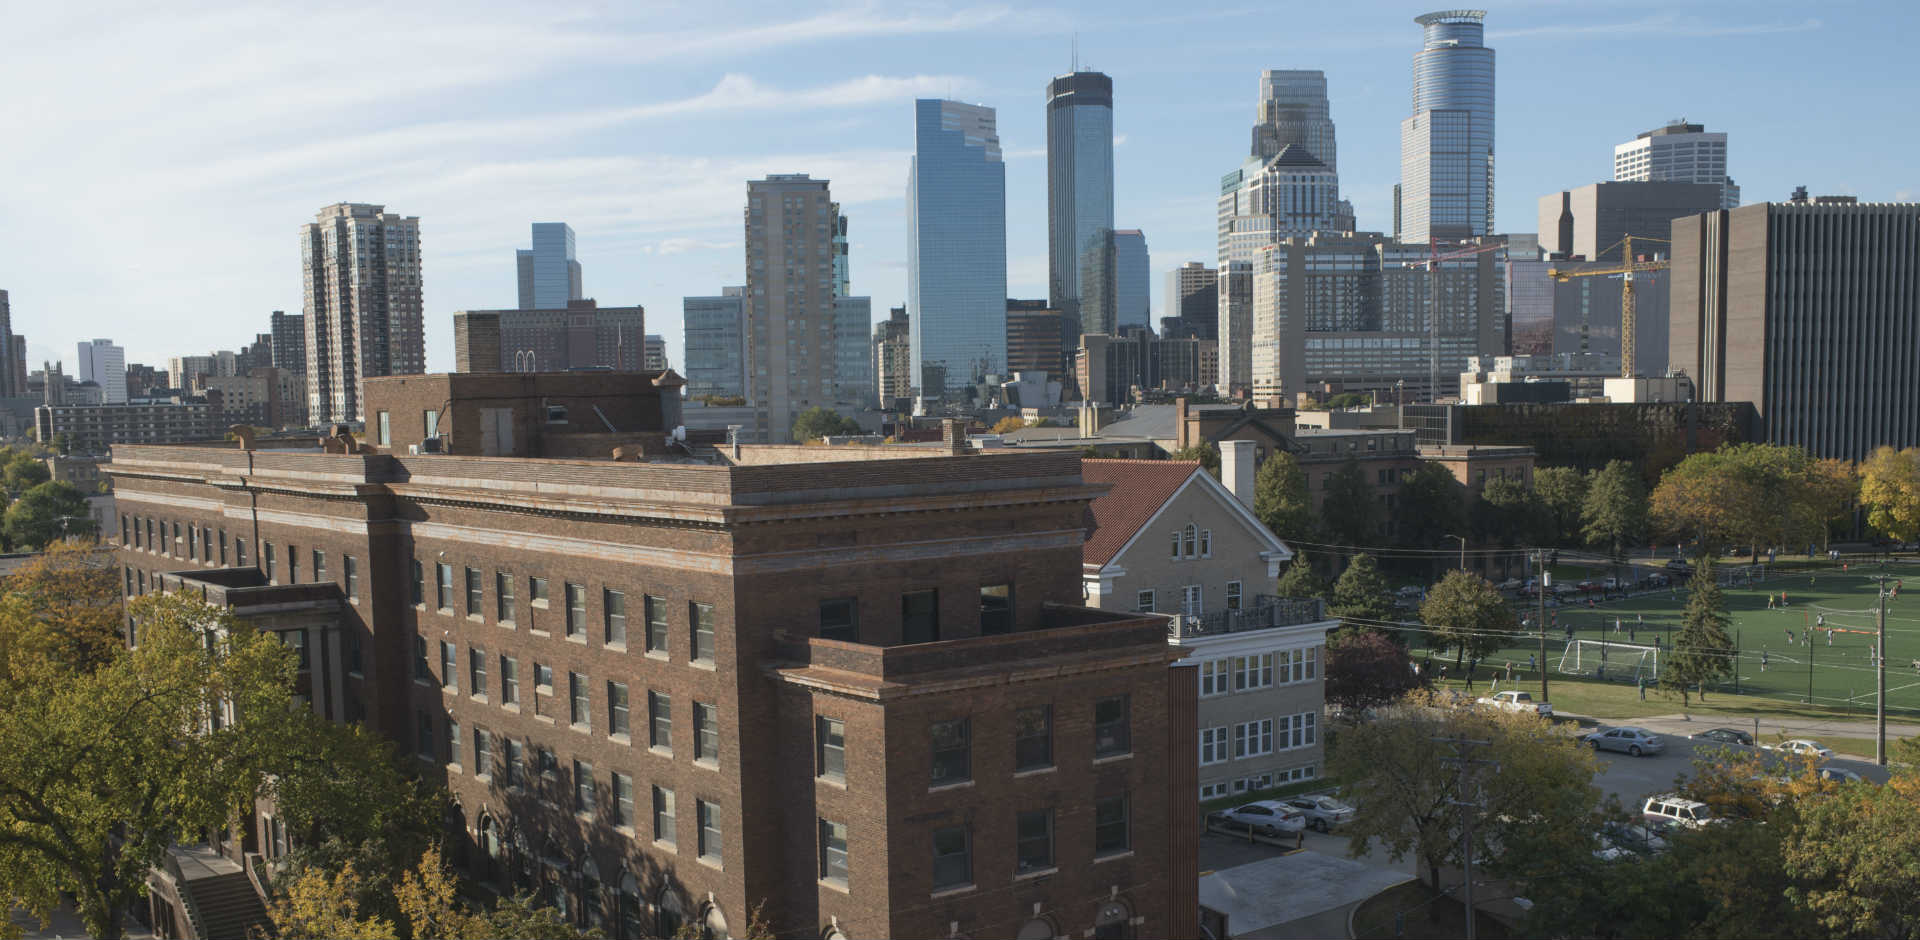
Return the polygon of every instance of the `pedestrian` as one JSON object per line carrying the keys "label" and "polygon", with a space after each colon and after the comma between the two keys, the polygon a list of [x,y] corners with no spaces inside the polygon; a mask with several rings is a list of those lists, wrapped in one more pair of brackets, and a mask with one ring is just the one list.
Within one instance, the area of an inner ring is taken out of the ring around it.
{"label": "pedestrian", "polygon": [[1767,651],[1763,649],[1760,662],[1762,673],[1766,671],[1768,664],[1768,655]]}
{"label": "pedestrian", "polygon": [[1782,608],[1789,606],[1787,591],[1783,590],[1780,595]]}
{"label": "pedestrian", "polygon": [[1638,625],[1642,628],[1644,628],[1644,614],[1636,614],[1636,621]]}
{"label": "pedestrian", "polygon": [[1638,691],[1640,700],[1644,701],[1646,697],[1646,685],[1644,675],[1637,678]]}
{"label": "pedestrian", "polygon": [[1637,642],[1637,627],[1630,627],[1628,633],[1630,642]]}
{"label": "pedestrian", "polygon": [[1622,618],[1616,618],[1614,622],[1614,633],[1617,635],[1622,632]]}
{"label": "pedestrian", "polygon": [[1469,693],[1473,692],[1474,684],[1474,672],[1473,668],[1470,664],[1466,673],[1465,686],[1465,690]]}
{"label": "pedestrian", "polygon": [[1775,597],[1770,591],[1767,596],[1767,609],[1771,610],[1775,609]]}
{"label": "pedestrian", "polygon": [[1830,648],[1833,644],[1833,640],[1834,632],[1832,628],[1828,628],[1826,632],[1827,634],[1827,644]]}
{"label": "pedestrian", "polygon": [[1527,667],[1528,671],[1533,671],[1536,667],[1535,654],[1530,653]]}

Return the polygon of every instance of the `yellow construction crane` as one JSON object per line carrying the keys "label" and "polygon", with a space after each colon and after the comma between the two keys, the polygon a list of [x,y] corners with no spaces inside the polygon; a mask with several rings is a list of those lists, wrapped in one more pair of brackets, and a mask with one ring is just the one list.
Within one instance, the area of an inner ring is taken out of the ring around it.
{"label": "yellow construction crane", "polygon": [[[1651,241],[1666,244],[1668,240],[1645,236],[1626,236],[1618,245],[1621,249],[1621,264],[1581,269],[1551,268],[1548,273],[1557,281],[1566,282],[1579,277],[1620,276],[1622,280],[1621,307],[1621,378],[1633,378],[1636,348],[1635,275],[1669,269],[1670,261],[1664,259],[1645,261],[1636,260],[1633,248],[1635,241]],[[1609,246],[1600,256],[1611,252],[1613,246]]]}

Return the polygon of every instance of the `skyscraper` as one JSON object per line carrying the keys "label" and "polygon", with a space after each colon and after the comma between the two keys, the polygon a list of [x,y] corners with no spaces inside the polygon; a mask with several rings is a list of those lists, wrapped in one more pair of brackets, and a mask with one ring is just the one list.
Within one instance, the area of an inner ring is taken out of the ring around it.
{"label": "skyscraper", "polygon": [[684,335],[683,354],[688,397],[739,397],[745,394],[744,361],[744,287],[724,287],[720,296],[683,296],[683,315]]}
{"label": "skyscraper", "polygon": [[1337,172],[1337,149],[1334,124],[1331,119],[1327,83],[1324,72],[1319,70],[1265,70],[1261,77],[1257,122],[1253,128],[1250,155],[1266,159],[1278,155],[1288,144],[1299,144],[1330,168]]}
{"label": "skyscraper", "polygon": [[9,297],[7,290],[0,290],[0,396],[11,397],[25,396],[27,375],[25,367],[24,337],[12,332]]}
{"label": "skyscraper", "polygon": [[385,212],[382,205],[341,203],[323,208],[301,231],[304,324],[310,421],[319,424],[362,421],[361,394],[364,377],[424,373],[424,346],[419,219]]}
{"label": "skyscraper", "polygon": [[273,311],[271,315],[271,365],[287,371],[304,374],[306,368],[305,317],[300,314],[287,314],[282,311]]}
{"label": "skyscraper", "polygon": [[[982,375],[1006,372],[1006,323],[1005,170],[996,129],[996,115],[992,108],[945,100],[916,100],[916,149],[910,165],[907,200],[908,297],[907,303],[914,381],[926,396],[937,397],[971,387]],[[943,388],[927,387],[925,378],[931,365],[944,377]]]}
{"label": "skyscraper", "polygon": [[1737,208],[1740,201],[1740,189],[1727,174],[1727,135],[1723,132],[1706,133],[1704,125],[1687,123],[1683,120],[1637,135],[1636,139],[1614,147],[1614,180],[1711,184],[1721,189],[1721,209]]}
{"label": "skyscraper", "polygon": [[1114,243],[1116,322],[1119,327],[1140,326],[1151,328],[1150,276],[1150,254],[1143,232],[1137,229],[1116,230],[1113,237]]}
{"label": "skyscraper", "polygon": [[880,407],[892,409],[903,399],[910,398],[916,380],[912,363],[910,329],[906,307],[891,307],[888,319],[874,325],[872,341],[873,366]]}
{"label": "skyscraper", "polygon": [[[1111,263],[1114,190],[1112,83],[1110,76],[1094,71],[1077,71],[1051,79],[1047,91],[1049,250],[1049,300],[1052,307],[1062,311],[1065,328],[1074,333],[1112,333],[1117,325]],[[1078,348],[1076,335],[1064,343],[1063,348]]]}
{"label": "skyscraper", "polygon": [[643,356],[642,367],[644,371],[663,371],[669,369],[670,365],[666,352],[664,336],[657,334],[643,334]]}
{"label": "skyscraper", "polygon": [[794,417],[811,407],[831,405],[836,391],[837,354],[835,311],[834,233],[838,216],[826,180],[815,180],[804,174],[779,174],[748,183],[748,202],[742,216],[745,230],[747,397],[754,408],[757,440],[773,443],[789,442]]}
{"label": "skyscraper", "polygon": [[1409,243],[1424,244],[1431,238],[1448,242],[1492,233],[1494,212],[1494,50],[1483,46],[1485,10],[1448,10],[1415,17],[1424,30],[1424,47],[1413,56],[1412,113],[1401,124],[1401,192],[1395,209],[1400,218],[1399,237]]}
{"label": "skyscraper", "polygon": [[519,309],[565,309],[569,300],[584,299],[582,270],[575,258],[575,233],[568,224],[556,223],[532,223],[532,249],[516,250]]}
{"label": "skyscraper", "polygon": [[125,404],[127,400],[126,374],[124,350],[108,339],[78,342],[79,381],[94,382],[100,387],[102,404]]}
{"label": "skyscraper", "polygon": [[1212,339],[1217,338],[1218,290],[1217,270],[1197,261],[1190,261],[1167,273],[1165,302],[1161,321],[1175,331]]}

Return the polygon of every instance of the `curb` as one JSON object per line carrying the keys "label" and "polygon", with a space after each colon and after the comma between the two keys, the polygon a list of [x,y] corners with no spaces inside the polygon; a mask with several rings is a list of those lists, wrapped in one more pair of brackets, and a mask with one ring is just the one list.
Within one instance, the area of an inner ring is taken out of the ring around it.
{"label": "curb", "polygon": [[1416,877],[1410,877],[1385,888],[1373,895],[1355,902],[1347,915],[1346,934],[1347,940],[1357,940],[1357,934],[1354,927],[1355,920],[1359,908],[1372,898],[1408,883],[1420,880]]}

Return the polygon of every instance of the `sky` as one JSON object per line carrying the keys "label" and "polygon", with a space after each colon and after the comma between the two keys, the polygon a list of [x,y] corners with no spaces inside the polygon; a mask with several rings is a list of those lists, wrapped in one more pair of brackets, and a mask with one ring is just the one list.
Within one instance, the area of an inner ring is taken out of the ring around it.
{"label": "sky", "polygon": [[[882,319],[905,295],[904,197],[916,97],[948,97],[995,107],[1007,165],[1009,297],[1046,296],[1044,85],[1074,61],[1112,75],[1115,88],[1116,227],[1143,229],[1152,253],[1154,317],[1161,315],[1164,274],[1189,259],[1214,263],[1217,180],[1247,156],[1261,69],[1320,68],[1328,74],[1342,180],[1363,230],[1390,230],[1400,121],[1408,112],[1417,15],[1438,5],[1391,2],[1188,5],[1144,2],[980,3],[483,2],[0,3],[8,33],[0,80],[0,280],[33,364],[58,357],[73,369],[77,340],[112,337],[135,363],[240,346],[267,328],[270,311],[301,308],[298,227],[331,202],[372,202],[420,219],[429,370],[452,368],[451,313],[516,304],[514,249],[530,246],[529,223],[564,220],[576,229],[586,293],[605,305],[641,305],[680,363],[682,298],[742,282],[745,181],[778,172],[825,177],[850,220],[852,286]],[[1491,7],[1486,27],[1497,56],[1496,230],[1532,233],[1540,196],[1610,177],[1612,146],[1679,116],[1729,134],[1729,169],[1748,202],[1785,199],[1795,185],[1882,202],[1920,199],[1920,126],[1908,118],[1917,85],[1910,44],[1920,7],[1905,3],[1530,2]]]}

